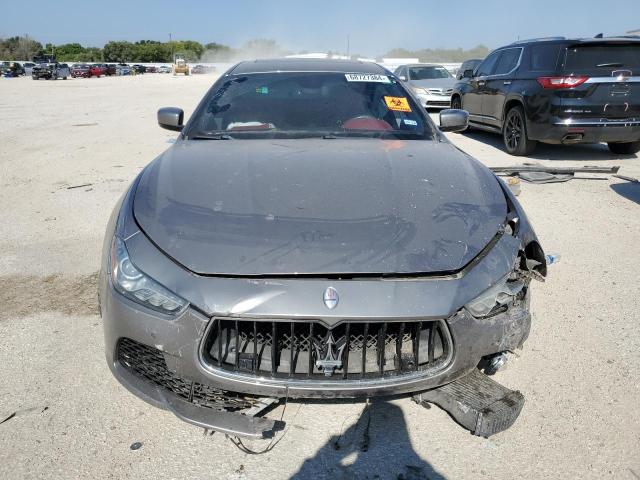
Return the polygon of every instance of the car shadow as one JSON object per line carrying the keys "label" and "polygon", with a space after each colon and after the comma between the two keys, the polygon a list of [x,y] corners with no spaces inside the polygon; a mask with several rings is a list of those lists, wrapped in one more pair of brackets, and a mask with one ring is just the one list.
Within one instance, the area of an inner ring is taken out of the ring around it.
{"label": "car shadow", "polygon": [[[605,143],[591,144],[565,145],[555,145],[539,143],[533,153],[525,158],[543,160],[592,161],[621,160],[637,158],[635,154],[626,155],[612,154]],[[499,150],[504,151],[504,146],[500,135],[473,129],[462,133],[465,137],[482,142]],[[517,160],[518,156],[513,158]]]}
{"label": "car shadow", "polygon": [[295,480],[344,479],[374,479],[415,480],[420,479],[445,480],[444,476],[438,472],[413,449],[402,410],[398,406],[383,399],[375,399],[365,407],[357,421],[341,434],[332,436],[318,451],[313,457],[305,460],[300,469],[290,478]]}
{"label": "car shadow", "polygon": [[630,182],[624,182],[622,183],[611,184],[610,187],[613,191],[625,198],[634,202],[640,205],[640,183]]}

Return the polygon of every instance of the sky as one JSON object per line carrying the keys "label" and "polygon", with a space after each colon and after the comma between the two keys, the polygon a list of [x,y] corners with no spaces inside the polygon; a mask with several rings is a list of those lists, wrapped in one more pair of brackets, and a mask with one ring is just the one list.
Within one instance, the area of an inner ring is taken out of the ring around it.
{"label": "sky", "polygon": [[274,39],[285,48],[294,51],[323,51],[346,52],[349,37],[350,53],[372,56],[380,55],[393,48],[470,48],[480,44],[495,48],[519,39],[547,36],[590,37],[602,32],[607,36],[640,29],[640,0],[580,0],[576,1],[540,0],[468,0],[442,1],[422,0],[410,2],[371,0],[296,0],[234,0],[218,1],[112,0],[99,2],[83,0],[30,1],[0,0],[0,37],[28,34],[43,44],[77,42],[87,46],[101,46],[109,40],[125,40],[134,41],[144,39],[167,41],[171,32],[173,39],[220,43],[239,48],[250,39],[261,38]]}

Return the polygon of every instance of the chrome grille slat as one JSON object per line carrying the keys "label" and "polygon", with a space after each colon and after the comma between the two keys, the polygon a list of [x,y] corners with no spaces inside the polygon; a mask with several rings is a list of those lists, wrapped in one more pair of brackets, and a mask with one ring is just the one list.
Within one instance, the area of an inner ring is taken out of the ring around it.
{"label": "chrome grille slat", "polygon": [[331,377],[335,380],[373,379],[414,373],[421,370],[432,370],[450,358],[452,347],[445,321],[363,322],[343,322],[330,329],[318,321],[299,321],[214,318],[203,345],[203,359],[209,366],[228,371],[268,378],[297,380],[304,379],[319,380]]}

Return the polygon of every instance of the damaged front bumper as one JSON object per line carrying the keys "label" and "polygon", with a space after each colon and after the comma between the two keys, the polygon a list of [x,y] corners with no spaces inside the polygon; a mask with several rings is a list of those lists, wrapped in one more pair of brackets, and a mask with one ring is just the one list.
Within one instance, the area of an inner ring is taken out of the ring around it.
{"label": "damaged front bumper", "polygon": [[[283,427],[282,423],[250,415],[263,396],[277,399],[292,398],[361,398],[385,395],[413,394],[439,388],[473,373],[482,358],[500,352],[516,349],[525,341],[529,333],[531,319],[528,308],[529,299],[528,294],[516,305],[505,312],[483,319],[476,319],[464,308],[445,320],[453,345],[451,356],[440,370],[434,373],[420,372],[389,378],[353,380],[346,381],[329,378],[324,381],[307,381],[258,377],[248,378],[242,375],[209,368],[201,359],[201,346],[212,319],[191,308],[174,320],[159,319],[156,314],[144,312],[135,304],[123,298],[111,286],[108,278],[104,278],[104,287],[101,291],[102,312],[104,317],[108,364],[114,375],[128,390],[155,406],[169,410],[183,420],[198,426],[242,437],[267,438]],[[131,354],[121,354],[124,341],[132,342],[144,351],[137,356],[141,363],[137,367]]]}

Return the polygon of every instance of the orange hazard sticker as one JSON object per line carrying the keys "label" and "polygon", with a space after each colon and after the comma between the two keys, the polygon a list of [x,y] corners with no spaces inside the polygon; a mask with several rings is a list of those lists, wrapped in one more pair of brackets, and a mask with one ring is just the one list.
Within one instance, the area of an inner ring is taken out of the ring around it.
{"label": "orange hazard sticker", "polygon": [[399,97],[383,96],[388,109],[395,111],[410,112],[412,111],[406,97]]}

